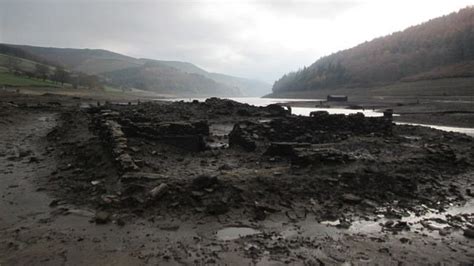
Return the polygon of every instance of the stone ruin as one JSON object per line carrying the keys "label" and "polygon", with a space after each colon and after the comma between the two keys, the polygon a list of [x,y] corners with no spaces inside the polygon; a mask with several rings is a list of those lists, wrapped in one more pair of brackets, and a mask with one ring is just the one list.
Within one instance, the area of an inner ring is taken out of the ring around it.
{"label": "stone ruin", "polygon": [[332,147],[324,147],[324,144],[340,142],[353,136],[362,136],[366,135],[375,136],[388,136],[392,134],[392,122],[382,118],[366,118],[363,114],[341,115],[330,115],[326,112],[316,112],[310,117],[287,117],[258,123],[246,121],[235,124],[233,129],[229,136],[229,143],[230,147],[237,147],[249,152],[260,150],[265,156],[279,156],[291,158],[291,164],[305,165],[321,163],[346,163],[355,160],[351,154]]}

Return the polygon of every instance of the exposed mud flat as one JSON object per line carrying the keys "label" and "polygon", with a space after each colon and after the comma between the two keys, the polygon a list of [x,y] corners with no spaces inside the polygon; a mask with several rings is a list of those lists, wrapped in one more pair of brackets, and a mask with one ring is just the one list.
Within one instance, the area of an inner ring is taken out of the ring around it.
{"label": "exposed mud flat", "polygon": [[[413,126],[400,126],[382,118],[367,118],[360,115],[333,115],[318,113],[311,117],[293,117],[281,106],[256,107],[227,100],[211,99],[201,103],[143,103],[136,105],[103,105],[84,108],[63,100],[60,104],[22,107],[17,103],[1,103],[1,123],[9,129],[1,134],[6,150],[0,159],[7,166],[1,175],[10,184],[1,188],[4,201],[15,202],[26,195],[15,195],[15,183],[27,168],[34,173],[28,180],[32,197],[47,197],[34,205],[42,213],[29,219],[19,218],[20,228],[2,218],[2,236],[6,237],[0,248],[4,263],[29,262],[35,251],[44,255],[52,265],[59,261],[100,263],[114,256],[118,264],[189,263],[258,263],[262,264],[285,263],[307,264],[374,263],[470,262],[474,259],[472,235],[474,217],[472,209],[474,140],[466,135]],[[16,133],[43,125],[45,129],[32,136],[30,142],[17,140]],[[60,233],[66,247],[61,254],[59,240],[29,241],[39,230],[52,239]],[[2,205],[6,213],[12,206],[31,205],[19,202]],[[107,247],[110,251],[106,255],[93,247]],[[22,152],[22,146],[37,152]],[[47,245],[59,248],[48,252]],[[83,248],[73,253],[76,244]],[[88,260],[83,260],[84,254],[91,254]],[[465,206],[456,211],[454,206]]]}

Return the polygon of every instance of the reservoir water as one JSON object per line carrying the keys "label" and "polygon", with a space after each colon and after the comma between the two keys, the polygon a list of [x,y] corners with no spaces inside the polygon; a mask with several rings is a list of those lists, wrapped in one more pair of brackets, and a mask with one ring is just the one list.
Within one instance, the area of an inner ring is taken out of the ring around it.
{"label": "reservoir water", "polygon": [[[269,98],[249,97],[230,97],[225,99],[229,99],[242,103],[244,103],[256,106],[266,106],[270,104],[278,103],[301,102],[308,101],[306,102],[317,101],[321,101],[326,99],[296,99],[274,98]],[[193,100],[204,101],[208,98],[171,98],[167,99],[157,99],[159,100],[178,101],[192,102]]]}

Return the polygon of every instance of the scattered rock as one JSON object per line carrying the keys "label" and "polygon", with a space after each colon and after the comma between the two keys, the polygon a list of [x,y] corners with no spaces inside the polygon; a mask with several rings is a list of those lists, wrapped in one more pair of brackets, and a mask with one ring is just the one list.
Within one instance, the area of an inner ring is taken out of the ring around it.
{"label": "scattered rock", "polygon": [[180,227],[180,225],[176,224],[161,224],[163,225],[159,225],[159,227],[161,230],[168,231],[177,231]]}
{"label": "scattered rock", "polygon": [[218,180],[216,176],[200,175],[193,180],[192,185],[195,189],[200,190],[204,190],[202,189],[208,188],[216,184],[217,184]]}
{"label": "scattered rock", "polygon": [[115,221],[118,226],[125,226],[125,221],[121,218],[117,218]]}
{"label": "scattered rock", "polygon": [[51,201],[49,205],[49,207],[55,207],[59,205],[60,201],[61,200],[55,199]]}
{"label": "scattered rock", "polygon": [[355,195],[350,193],[345,193],[347,194],[343,194],[342,197],[343,201],[348,202],[346,203],[356,204],[361,202],[362,200],[363,199]]}
{"label": "scattered rock", "polygon": [[403,237],[401,239],[400,237],[400,242],[404,244],[408,243],[411,241],[407,238]]}
{"label": "scattered rock", "polygon": [[439,235],[443,236],[447,236],[447,235],[451,234],[451,230],[447,229],[448,228],[444,228],[439,230]]}
{"label": "scattered rock", "polygon": [[221,201],[214,201],[206,205],[206,212],[212,215],[219,215],[227,213],[229,210],[229,206],[225,203]]}
{"label": "scattered rock", "polygon": [[162,197],[162,196],[168,192],[169,188],[169,187],[166,183],[162,183],[158,186],[157,186],[151,190],[149,194],[152,199],[158,199]]}
{"label": "scattered rock", "polygon": [[232,147],[240,147],[249,152],[250,152],[254,151],[257,147],[256,142],[252,139],[252,135],[248,134],[245,130],[242,129],[242,127],[247,127],[250,122],[245,122],[247,123],[241,123],[235,124],[233,129],[229,135],[229,146]]}
{"label": "scattered rock", "polygon": [[468,238],[474,238],[474,229],[468,228],[469,229],[465,229],[463,235]]}
{"label": "scattered rock", "polygon": [[98,224],[105,224],[109,222],[111,214],[105,211],[99,211],[95,214],[94,221]]}
{"label": "scattered rock", "polygon": [[227,171],[234,169],[236,167],[230,166],[232,165],[225,163],[227,164],[222,164],[224,165],[220,166],[218,170],[222,170]]}
{"label": "scattered rock", "polygon": [[165,175],[153,173],[139,172],[129,172],[122,175],[121,180],[124,182],[141,181],[145,181],[156,180],[165,179],[166,177]]}
{"label": "scattered rock", "polygon": [[312,144],[308,143],[288,142],[272,142],[267,150],[264,154],[270,156],[294,156],[296,155],[295,148],[301,148],[308,147]]}

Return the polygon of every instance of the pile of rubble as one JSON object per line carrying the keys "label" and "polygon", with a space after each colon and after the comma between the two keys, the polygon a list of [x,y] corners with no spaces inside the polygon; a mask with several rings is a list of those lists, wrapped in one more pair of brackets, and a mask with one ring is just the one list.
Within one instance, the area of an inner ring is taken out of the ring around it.
{"label": "pile of rubble", "polygon": [[[109,105],[91,108],[86,112],[91,130],[116,162],[119,176],[110,177],[111,186],[99,189],[105,182],[94,185],[101,208],[133,209],[134,211],[161,210],[168,212],[192,212],[212,214],[223,214],[234,210],[243,209],[255,219],[263,219],[272,213],[301,208],[322,217],[343,215],[345,208],[364,210],[396,200],[432,205],[467,196],[460,188],[453,189],[449,184],[460,181],[450,178],[472,168],[472,139],[461,135],[414,127],[393,125],[391,121],[383,118],[368,118],[360,114],[344,116],[319,112],[310,117],[291,116],[283,106],[254,107],[228,100],[209,99],[205,102],[145,103],[137,105]],[[229,148],[210,149],[210,143],[219,137],[214,134],[216,125],[229,127],[229,132],[218,141],[228,141]]]}
{"label": "pile of rubble", "polygon": [[327,147],[320,147],[320,145],[313,145],[309,143],[281,142],[272,142],[264,155],[271,156],[282,156],[291,158],[291,163],[297,165],[314,165],[335,163],[338,164],[343,164],[357,159],[350,153],[333,148]]}
{"label": "pile of rubble", "polygon": [[392,129],[393,125],[390,120],[382,118],[366,118],[363,114],[343,115],[330,115],[326,112],[317,112],[310,117],[291,117],[279,118],[268,121],[260,122],[255,122],[245,121],[237,123],[229,135],[229,145],[232,147],[240,147],[249,152],[258,150],[268,156],[281,156],[290,158],[292,164],[301,165],[309,165],[321,163],[329,164],[332,163],[346,163],[357,159],[351,152],[341,150],[334,147],[328,146],[357,136],[384,137],[388,137],[392,136]]}
{"label": "pile of rubble", "polygon": [[194,152],[205,151],[206,145],[204,141],[204,137],[209,135],[209,126],[206,121],[199,121],[195,122],[185,121],[167,122],[155,123],[147,122],[135,123],[128,119],[121,119],[120,121],[123,126],[125,132],[130,136],[157,140],[181,148]]}
{"label": "pile of rubble", "polygon": [[127,151],[128,149],[127,140],[126,136],[122,130],[122,126],[117,122],[113,118],[118,116],[118,113],[110,111],[105,109],[106,110],[102,110],[95,116],[93,121],[99,135],[111,152],[119,166],[119,167],[122,172],[133,171],[138,170],[138,166],[134,162],[131,156]]}

